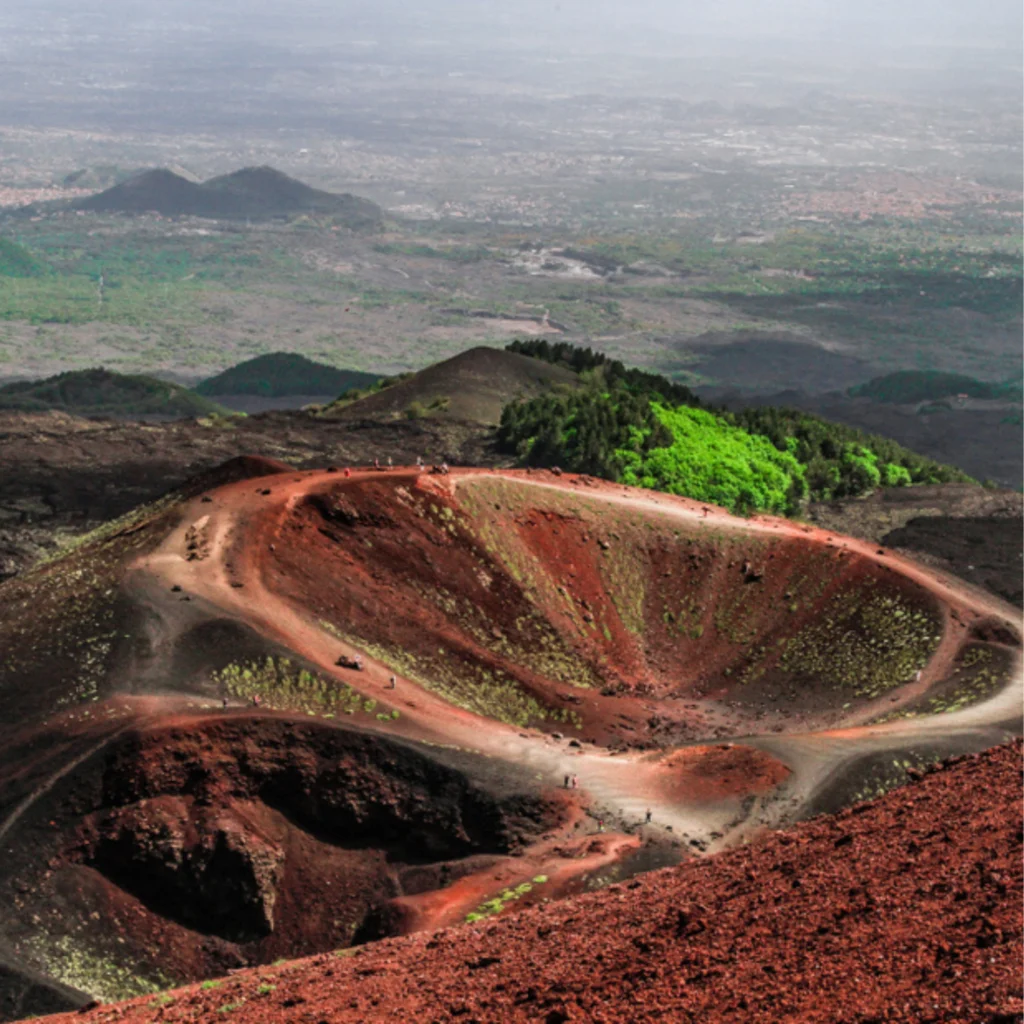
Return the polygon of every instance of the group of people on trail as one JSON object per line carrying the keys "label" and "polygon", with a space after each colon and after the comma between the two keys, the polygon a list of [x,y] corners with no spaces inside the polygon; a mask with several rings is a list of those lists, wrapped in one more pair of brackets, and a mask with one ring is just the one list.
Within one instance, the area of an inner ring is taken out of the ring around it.
{"label": "group of people on trail", "polygon": [[564,778],[564,789],[578,789],[578,777],[574,774],[566,774]]}
{"label": "group of people on trail", "polygon": [[[394,468],[393,458],[389,455],[386,460],[386,467],[382,465],[379,457],[374,457],[373,469],[377,471],[390,470]],[[448,475],[450,471],[448,463],[445,461],[438,463],[432,464],[430,472],[436,475]],[[419,471],[425,470],[425,459],[421,456],[417,456],[416,461],[416,466]],[[352,474],[351,468],[347,467],[343,471],[344,478],[350,478]]]}

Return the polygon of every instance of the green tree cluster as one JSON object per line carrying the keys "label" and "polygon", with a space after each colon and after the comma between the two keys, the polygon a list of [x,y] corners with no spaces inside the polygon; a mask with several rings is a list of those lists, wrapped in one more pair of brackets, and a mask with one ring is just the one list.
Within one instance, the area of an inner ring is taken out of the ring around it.
{"label": "green tree cluster", "polygon": [[741,512],[763,510],[794,514],[806,499],[823,500],[861,495],[878,487],[970,480],[964,473],[917,454],[888,439],[872,435],[797,410],[763,407],[735,413],[700,408],[698,400],[686,389],[654,374],[629,370],[599,354],[564,343],[514,342],[514,351],[578,368],[585,382],[584,388],[550,392],[529,401],[512,403],[504,408],[497,437],[501,448],[529,465],[553,466],[704,500]]}
{"label": "green tree cluster", "polygon": [[652,447],[643,453],[631,449],[618,452],[622,482],[706,501],[745,513],[761,510],[783,513],[794,511],[807,493],[804,468],[790,451],[780,451],[765,437],[751,434],[727,423],[711,412],[687,407],[670,408],[654,402],[650,407],[659,423],[672,437],[669,445]]}
{"label": "green tree cluster", "polygon": [[879,402],[898,404],[909,404],[935,400],[963,394],[980,399],[1009,398],[1020,397],[1021,389],[1019,380],[1000,383],[985,382],[965,375],[930,370],[924,371],[907,370],[878,377],[852,388],[848,392],[855,397],[867,397]]}

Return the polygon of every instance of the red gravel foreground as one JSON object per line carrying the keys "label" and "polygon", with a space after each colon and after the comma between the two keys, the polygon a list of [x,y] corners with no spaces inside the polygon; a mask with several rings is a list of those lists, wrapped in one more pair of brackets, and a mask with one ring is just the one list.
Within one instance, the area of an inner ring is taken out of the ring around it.
{"label": "red gravel foreground", "polygon": [[771,835],[750,846],[498,920],[373,944],[362,948],[233,975],[212,989],[198,987],[48,1019],[69,1022],[231,1021],[240,1024],[339,1024],[361,1022],[611,1022],[913,1022],[917,1024],[1007,1024],[1022,1020],[1022,747],[1018,741],[972,757],[961,758],[884,798]]}

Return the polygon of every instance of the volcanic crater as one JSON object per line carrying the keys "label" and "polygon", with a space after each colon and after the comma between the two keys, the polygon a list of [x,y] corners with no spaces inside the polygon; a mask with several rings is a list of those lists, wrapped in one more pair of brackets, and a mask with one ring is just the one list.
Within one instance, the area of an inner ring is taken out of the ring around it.
{"label": "volcanic crater", "polygon": [[458,471],[445,475],[413,471],[301,472],[257,460],[236,463],[112,525],[63,556],[0,587],[0,741],[0,894],[12,911],[0,931],[0,997],[4,1015],[123,996],[244,966],[498,914],[752,839],[766,830],[893,788],[930,761],[992,745],[1019,731],[1019,625],[1013,608],[883,549],[785,520],[737,518],[692,502],[557,473]]}

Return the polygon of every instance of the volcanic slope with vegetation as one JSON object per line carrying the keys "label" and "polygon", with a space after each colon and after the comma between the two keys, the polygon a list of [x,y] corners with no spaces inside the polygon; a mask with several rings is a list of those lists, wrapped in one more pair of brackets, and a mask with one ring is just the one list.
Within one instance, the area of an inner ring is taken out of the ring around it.
{"label": "volcanic slope with vegetation", "polygon": [[266,397],[279,397],[295,395],[341,395],[354,389],[366,388],[377,381],[379,375],[341,369],[311,360],[299,353],[275,352],[262,355],[230,367],[222,372],[199,383],[194,389],[198,394],[208,396],[233,395],[250,395]]}
{"label": "volcanic slope with vegetation", "polygon": [[0,410],[31,412],[54,410],[87,416],[93,415],[127,417],[142,415],[173,418],[229,415],[228,411],[215,403],[179,385],[144,375],[124,375],[101,368],[69,372],[39,381],[14,382],[0,387]]}
{"label": "volcanic slope with vegetation", "polygon": [[656,729],[641,733],[618,717],[623,698],[642,692],[653,698],[728,699],[748,730],[767,715],[824,714],[832,724],[849,708],[898,689],[928,662],[942,633],[936,605],[917,586],[827,545],[716,533],[694,522],[618,509],[583,491],[568,495],[533,485],[528,477],[459,476],[454,496],[414,489],[399,478],[349,482],[311,495],[292,509],[273,556],[272,587],[289,602],[306,606],[325,630],[458,706],[516,726],[574,730],[596,742],[661,744],[716,735],[702,716],[668,710]]}
{"label": "volcanic slope with vegetation", "polygon": [[529,353],[478,346],[449,359],[432,365],[417,373],[381,382],[384,386],[374,389],[364,396],[343,395],[339,401],[325,408],[322,415],[328,418],[360,419],[415,419],[438,418],[491,426],[497,424],[507,403],[541,396],[560,384],[570,390],[580,383],[572,367],[555,365],[549,360],[531,358]]}
{"label": "volcanic slope with vegetation", "polygon": [[[865,547],[794,524],[740,522],[675,499],[547,472],[293,472],[281,463],[246,458],[212,471],[152,507],[137,510],[0,588],[0,945],[15,952],[20,975],[9,984],[0,972],[0,1018],[33,1011],[20,995],[31,978],[46,975],[78,990],[77,1000],[108,999],[416,929],[516,912],[535,899],[523,886],[531,879],[569,880],[600,865],[633,871],[620,856],[641,842],[631,827],[648,802],[672,815],[673,840],[692,848],[790,820],[803,810],[799,777],[784,800],[774,789],[803,768],[799,757],[763,755],[741,740],[756,733],[795,750],[807,729],[852,727],[829,743],[857,743],[856,723],[885,715],[899,732],[882,780],[853,766],[813,788],[815,806],[903,780],[923,746],[931,759],[1001,739],[1006,730],[985,702],[1007,688],[1020,638],[1007,619],[980,620],[924,576]],[[919,745],[914,720],[970,706],[980,713],[966,724],[951,715]],[[595,836],[571,806],[581,794],[614,828]],[[580,795],[561,789],[564,768],[579,771]],[[588,740],[622,756],[586,750]]]}
{"label": "volcanic slope with vegetation", "polygon": [[879,487],[969,480],[965,473],[909,451],[895,442],[795,410],[770,407],[753,408],[734,413],[704,408],[688,388],[648,372],[627,369],[619,362],[589,350],[543,341],[514,342],[511,350],[576,369],[585,385],[570,393],[553,393],[510,404],[503,410],[498,437],[500,446],[530,466],[554,466],[715,503],[738,513],[761,510],[795,514],[807,499],[818,501],[861,495]]}

